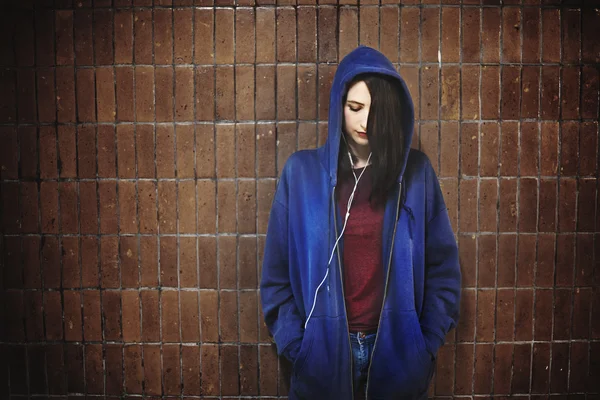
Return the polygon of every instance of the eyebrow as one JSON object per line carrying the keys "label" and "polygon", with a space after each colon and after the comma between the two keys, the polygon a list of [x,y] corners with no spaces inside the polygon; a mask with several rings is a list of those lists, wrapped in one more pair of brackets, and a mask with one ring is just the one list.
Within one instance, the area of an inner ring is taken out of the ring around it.
{"label": "eyebrow", "polygon": [[349,100],[346,102],[351,103],[353,103],[357,105],[363,106],[365,105],[361,103],[353,100]]}

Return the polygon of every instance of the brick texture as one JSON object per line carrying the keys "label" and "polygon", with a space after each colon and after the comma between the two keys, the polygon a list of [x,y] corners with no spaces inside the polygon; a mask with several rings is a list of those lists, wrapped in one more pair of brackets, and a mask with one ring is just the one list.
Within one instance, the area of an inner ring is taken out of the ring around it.
{"label": "brick texture", "polygon": [[486,0],[340,0],[61,0],[28,2],[0,10],[0,206],[2,233],[0,244],[0,398],[215,398],[286,398],[291,367],[278,359],[262,319],[258,286],[268,217],[278,177],[290,153],[325,142],[329,91],[338,61],[360,43],[381,49],[404,76],[415,103],[416,121],[412,147],[426,152],[438,173],[459,247],[463,280],[460,323],[440,350],[429,394],[433,398],[599,399],[600,393],[600,215],[598,189],[600,14],[584,1]]}

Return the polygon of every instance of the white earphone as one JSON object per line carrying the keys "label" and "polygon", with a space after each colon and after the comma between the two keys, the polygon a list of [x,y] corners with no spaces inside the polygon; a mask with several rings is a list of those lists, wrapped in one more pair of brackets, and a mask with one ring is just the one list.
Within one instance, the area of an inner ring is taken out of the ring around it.
{"label": "white earphone", "polygon": [[[354,163],[350,151],[348,150],[347,154],[349,158],[353,175],[355,179],[355,183],[351,194],[349,198],[343,227],[338,237],[337,238],[333,248],[328,262],[325,276],[316,289],[313,300],[313,304],[310,312],[306,320],[304,328],[306,328],[314,310],[316,305],[317,295],[320,288],[328,277],[329,268],[339,242],[344,233],[350,214],[350,210],[359,181],[366,169],[365,167],[357,178],[354,168]],[[346,147],[349,149],[349,147],[344,134],[342,132],[342,137],[346,143]],[[367,166],[371,160],[372,153],[370,153],[366,163]]]}

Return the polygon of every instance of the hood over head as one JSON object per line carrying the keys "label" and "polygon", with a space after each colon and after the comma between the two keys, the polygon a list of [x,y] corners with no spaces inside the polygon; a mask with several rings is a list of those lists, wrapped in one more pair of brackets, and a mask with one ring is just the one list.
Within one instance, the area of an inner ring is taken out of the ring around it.
{"label": "hood over head", "polygon": [[404,136],[404,153],[402,157],[402,166],[399,178],[401,180],[405,169],[413,133],[414,121],[414,105],[407,86],[390,61],[379,51],[366,46],[359,46],[343,58],[336,71],[330,93],[328,125],[328,136],[324,148],[324,167],[329,171],[331,183],[335,186],[337,179],[338,157],[344,117],[342,99],[348,89],[348,85],[357,75],[367,73],[383,74],[395,78],[399,85],[403,98],[404,109],[397,111],[402,113],[402,128]]}

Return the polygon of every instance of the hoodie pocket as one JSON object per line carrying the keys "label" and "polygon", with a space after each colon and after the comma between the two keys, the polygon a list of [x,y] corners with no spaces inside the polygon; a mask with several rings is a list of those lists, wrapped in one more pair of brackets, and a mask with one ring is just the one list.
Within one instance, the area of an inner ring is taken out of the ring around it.
{"label": "hoodie pocket", "polygon": [[425,342],[415,310],[398,312],[387,310],[382,322],[372,360],[371,373],[369,387],[369,394],[374,398],[416,398],[427,390],[432,374],[434,366],[434,359],[426,349]]}
{"label": "hoodie pocket", "polygon": [[300,349],[296,358],[293,364],[293,370],[294,374],[299,375],[301,374],[307,359],[309,358],[312,346],[312,339],[313,335],[310,333],[313,331],[312,327],[309,323],[308,329],[305,330]]}

